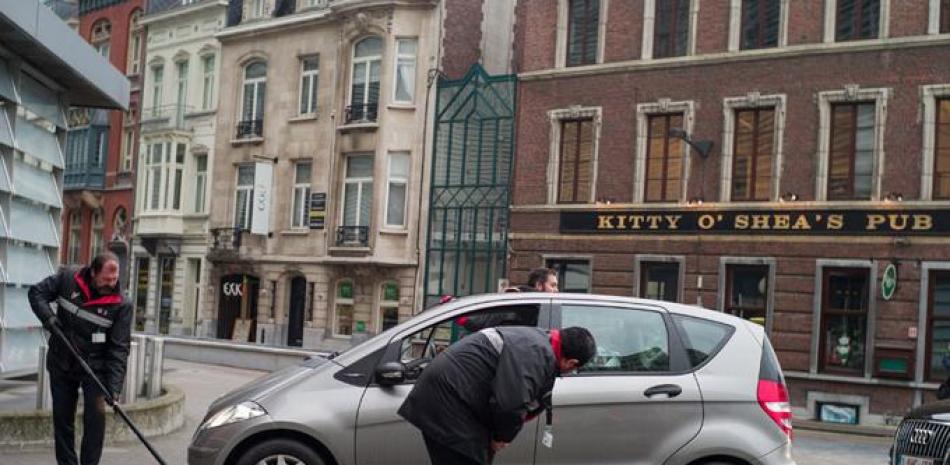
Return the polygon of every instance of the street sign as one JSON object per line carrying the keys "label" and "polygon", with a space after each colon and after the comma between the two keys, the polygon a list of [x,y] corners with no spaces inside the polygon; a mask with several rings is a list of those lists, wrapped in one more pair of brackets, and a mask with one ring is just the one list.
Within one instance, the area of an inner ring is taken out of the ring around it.
{"label": "street sign", "polygon": [[324,229],[325,225],[326,205],[326,192],[314,192],[310,194],[309,205],[309,225],[310,229]]}
{"label": "street sign", "polygon": [[896,291],[897,283],[897,279],[898,279],[896,266],[892,263],[887,265],[884,271],[881,283],[882,298],[885,300],[890,300]]}

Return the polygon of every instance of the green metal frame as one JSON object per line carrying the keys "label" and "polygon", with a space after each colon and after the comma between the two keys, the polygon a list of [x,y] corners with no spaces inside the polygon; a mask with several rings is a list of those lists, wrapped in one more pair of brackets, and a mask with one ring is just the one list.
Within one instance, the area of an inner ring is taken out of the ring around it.
{"label": "green metal frame", "polygon": [[442,295],[466,295],[495,291],[497,280],[505,275],[507,264],[507,234],[510,198],[510,186],[514,156],[516,75],[490,76],[479,64],[475,64],[461,80],[439,80],[437,87],[433,158],[432,162],[425,272],[425,307],[435,304]]}

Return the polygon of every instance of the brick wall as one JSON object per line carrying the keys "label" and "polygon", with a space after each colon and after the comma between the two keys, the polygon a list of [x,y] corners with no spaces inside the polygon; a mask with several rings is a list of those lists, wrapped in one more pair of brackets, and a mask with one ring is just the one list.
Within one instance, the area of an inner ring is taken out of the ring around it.
{"label": "brick wall", "polygon": [[472,64],[479,61],[481,54],[480,45],[481,41],[482,1],[478,0],[445,0],[445,16],[443,26],[443,44],[444,49],[443,70],[450,78],[455,79],[463,76]]}

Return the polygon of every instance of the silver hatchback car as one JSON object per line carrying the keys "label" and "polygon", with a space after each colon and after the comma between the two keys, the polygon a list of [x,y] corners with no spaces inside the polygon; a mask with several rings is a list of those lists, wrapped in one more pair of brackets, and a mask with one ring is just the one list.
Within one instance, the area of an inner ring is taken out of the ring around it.
{"label": "silver hatchback car", "polygon": [[499,325],[527,325],[546,329],[582,325],[593,333],[598,346],[596,357],[576,374],[558,378],[554,390],[553,446],[542,445],[538,419],[526,424],[515,441],[495,458],[495,464],[794,465],[791,455],[791,413],[782,371],[762,327],[723,313],[673,303],[598,295],[511,293],[467,297],[434,307],[333,358],[311,358],[301,365],[267,375],[214,401],[194,436],[187,457],[190,465],[417,465],[429,463],[421,434],[396,413],[420,372],[440,351],[466,334],[464,317]]}

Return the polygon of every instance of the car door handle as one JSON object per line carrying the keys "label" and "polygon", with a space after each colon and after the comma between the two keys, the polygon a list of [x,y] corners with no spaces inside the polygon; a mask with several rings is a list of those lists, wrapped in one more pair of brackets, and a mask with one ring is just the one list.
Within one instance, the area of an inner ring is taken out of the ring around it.
{"label": "car door handle", "polygon": [[676,397],[682,393],[682,389],[680,386],[672,384],[665,384],[652,387],[644,391],[644,395],[648,398],[652,398],[654,396],[662,394],[666,394],[670,398]]}

